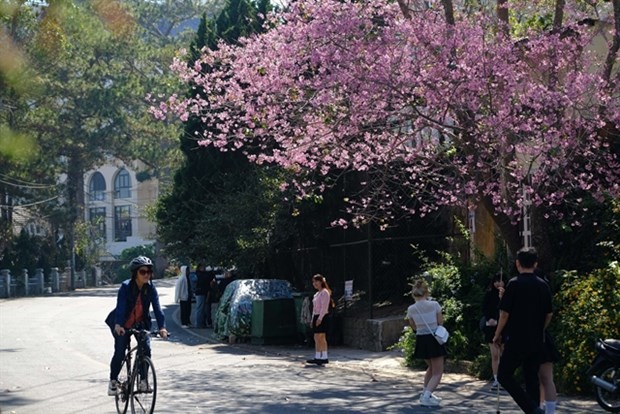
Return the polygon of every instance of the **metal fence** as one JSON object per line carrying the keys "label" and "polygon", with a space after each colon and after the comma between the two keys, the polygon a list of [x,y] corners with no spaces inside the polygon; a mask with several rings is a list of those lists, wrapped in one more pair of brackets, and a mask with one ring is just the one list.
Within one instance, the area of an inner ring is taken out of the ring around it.
{"label": "metal fence", "polygon": [[345,281],[352,281],[354,301],[359,308],[367,313],[368,317],[372,318],[380,307],[404,305],[411,302],[409,279],[419,273],[423,264],[420,258],[414,254],[413,245],[418,245],[427,253],[450,250],[455,246],[448,241],[463,238],[448,228],[445,232],[437,233],[419,231],[381,232],[375,229],[367,228],[356,231],[333,229],[328,240],[314,240],[306,245],[296,246],[287,251],[280,251],[275,267],[274,276],[290,280],[297,290],[312,292],[311,277],[315,274],[319,273],[325,276],[333,292],[333,298],[343,300]]}
{"label": "metal fence", "polygon": [[14,274],[8,269],[0,269],[0,298],[6,298],[26,296],[33,296],[68,291],[74,288],[81,288],[92,287],[101,285],[100,271],[94,269],[91,271],[81,271],[73,272],[73,285],[71,282],[72,273],[70,268],[66,268],[61,272],[58,268],[54,267],[46,274],[42,268],[35,269],[34,275],[30,275],[28,269],[22,269],[19,274]]}

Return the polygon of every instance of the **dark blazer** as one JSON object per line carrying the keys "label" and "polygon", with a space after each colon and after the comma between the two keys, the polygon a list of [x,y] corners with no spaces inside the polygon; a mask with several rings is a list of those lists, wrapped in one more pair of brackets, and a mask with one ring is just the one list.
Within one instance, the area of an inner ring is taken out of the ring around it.
{"label": "dark blazer", "polygon": [[128,279],[123,282],[118,291],[116,308],[110,312],[105,321],[108,326],[113,330],[116,324],[123,326],[129,317],[135,305],[138,295],[142,295],[141,299],[144,314],[143,319],[145,323],[145,329],[151,330],[151,319],[149,309],[152,303],[155,316],[159,329],[165,328],[165,317],[161,309],[158,293],[152,282],[146,283],[140,291],[134,280]]}

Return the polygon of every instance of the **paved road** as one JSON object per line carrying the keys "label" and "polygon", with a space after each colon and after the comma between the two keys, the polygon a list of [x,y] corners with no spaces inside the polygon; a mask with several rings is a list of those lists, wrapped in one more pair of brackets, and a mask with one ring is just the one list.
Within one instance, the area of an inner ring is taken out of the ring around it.
{"label": "paved road", "polygon": [[[444,399],[443,407],[438,409],[423,408],[415,404],[420,391],[421,373],[399,371],[392,366],[394,358],[342,348],[332,350],[331,363],[325,367],[306,366],[303,362],[312,352],[303,348],[233,346],[205,341],[206,331],[185,331],[175,325],[173,314],[178,308],[172,303],[173,291],[170,280],[157,284],[173,336],[169,341],[153,340],[153,356],[158,375],[158,392],[156,412],[165,413],[385,413],[496,413],[496,395],[485,391],[485,384],[464,376],[448,375],[439,393]],[[115,413],[114,400],[106,395],[109,361],[112,352],[113,340],[103,321],[115,302],[116,288],[102,288],[40,298],[25,298],[0,301],[0,410],[1,414]],[[561,413],[600,412],[595,404],[588,401],[563,400]],[[515,414],[519,412],[508,396],[502,395],[501,414]]]}

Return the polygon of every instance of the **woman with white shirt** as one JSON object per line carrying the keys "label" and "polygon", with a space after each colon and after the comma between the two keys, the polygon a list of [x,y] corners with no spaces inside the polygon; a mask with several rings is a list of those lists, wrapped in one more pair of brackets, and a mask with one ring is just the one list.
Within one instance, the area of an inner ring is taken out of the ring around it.
{"label": "woman with white shirt", "polygon": [[424,387],[423,392],[420,398],[420,405],[429,407],[434,406],[439,406],[441,400],[432,394],[440,382],[444,371],[444,359],[447,354],[445,346],[438,343],[433,334],[437,327],[443,323],[442,309],[438,302],[429,299],[430,292],[427,283],[423,280],[418,280],[413,284],[412,295],[416,302],[407,309],[407,317],[411,326],[416,332],[416,343],[413,357],[424,359],[428,367],[424,379]]}
{"label": "woman with white shirt", "polygon": [[317,274],[312,277],[312,285],[317,291],[314,296],[312,302],[313,315],[312,320],[312,327],[314,335],[315,351],[315,358],[305,361],[308,363],[321,365],[328,363],[328,352],[326,335],[329,325],[329,311],[331,300],[331,290],[328,285],[324,276]]}

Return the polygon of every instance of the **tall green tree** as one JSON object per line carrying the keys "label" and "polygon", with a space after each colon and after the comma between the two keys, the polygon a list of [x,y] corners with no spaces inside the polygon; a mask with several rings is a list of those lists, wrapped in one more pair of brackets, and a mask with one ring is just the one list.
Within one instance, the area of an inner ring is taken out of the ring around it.
{"label": "tall green tree", "polygon": [[[199,145],[197,138],[206,126],[196,117],[189,117],[180,138],[180,146],[186,160],[177,171],[171,191],[161,199],[156,210],[159,236],[170,255],[191,256],[195,261],[204,258],[213,264],[236,265],[248,274],[262,271],[256,266],[265,262],[270,247],[275,242],[274,231],[280,213],[277,192],[281,171],[264,167],[260,168],[248,162],[243,154],[236,152],[222,152],[211,147],[207,148]],[[219,41],[235,43],[242,37],[262,32],[265,15],[269,12],[271,5],[265,0],[255,3],[245,0],[230,0],[214,20],[203,14],[195,39],[190,44],[188,62],[194,62],[199,56],[202,48],[216,49]]]}
{"label": "tall green tree", "polygon": [[[4,58],[0,64],[0,83],[4,86],[0,92],[0,140],[20,143],[15,151],[0,153],[0,171],[6,178],[1,189],[14,205],[40,205],[40,211],[68,240],[83,219],[84,199],[84,173],[112,156],[129,161],[137,159],[144,161],[148,168],[143,177],[166,175],[174,158],[176,125],[153,122],[148,110],[147,93],[163,92],[174,85],[162,63],[169,59],[158,44],[148,43],[149,38],[128,6],[118,1],[91,0],[87,1],[53,0],[38,9],[21,0],[8,0],[0,4],[0,37],[10,40],[2,43],[22,64],[7,65]],[[16,157],[20,148],[27,148],[29,156]],[[34,188],[48,188],[48,194],[35,193]],[[37,204],[46,198],[52,201]]]}

